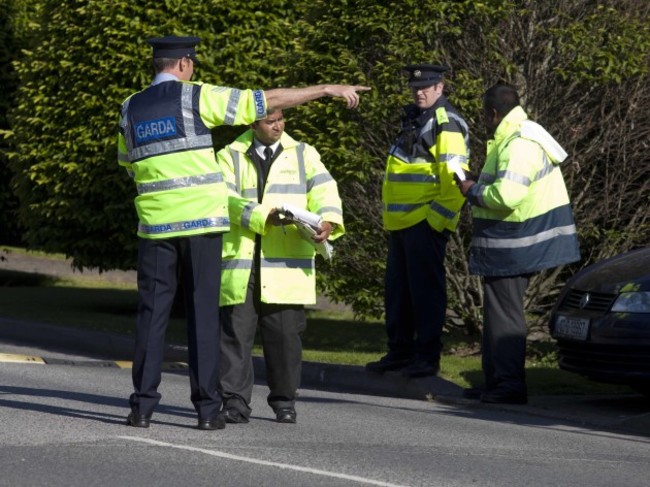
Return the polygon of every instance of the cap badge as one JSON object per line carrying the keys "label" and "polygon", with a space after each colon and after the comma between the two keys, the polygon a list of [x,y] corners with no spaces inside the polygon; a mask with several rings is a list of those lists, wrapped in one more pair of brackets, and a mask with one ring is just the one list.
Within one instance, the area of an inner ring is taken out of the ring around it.
{"label": "cap badge", "polygon": [[414,70],[413,75],[414,78],[420,78],[422,75],[421,71],[419,70]]}

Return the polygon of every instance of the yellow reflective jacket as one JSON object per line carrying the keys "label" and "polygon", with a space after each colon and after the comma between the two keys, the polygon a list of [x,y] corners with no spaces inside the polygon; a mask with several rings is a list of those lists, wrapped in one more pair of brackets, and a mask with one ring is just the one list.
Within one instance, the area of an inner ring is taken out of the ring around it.
{"label": "yellow reflective jacket", "polygon": [[280,140],[282,150],[272,164],[260,199],[257,170],[253,159],[253,132],[249,130],[217,153],[217,161],[224,175],[229,192],[228,204],[232,230],[224,236],[220,305],[232,305],[244,302],[254,258],[256,235],[261,235],[260,267],[261,301],[265,303],[284,304],[315,304],[316,298],[314,247],[301,238],[295,226],[287,225],[283,227],[265,224],[270,210],[288,203],[318,214],[326,221],[337,224],[329,239],[339,238],[344,232],[341,203],[336,183],[320,160],[318,152],[311,146],[298,142],[284,132]]}
{"label": "yellow reflective jacket", "polygon": [[126,168],[136,183],[138,194],[134,201],[139,220],[138,237],[154,239],[228,231],[227,193],[222,174],[216,164],[210,129],[224,124],[233,125],[248,124],[266,116],[266,102],[262,91],[241,90],[167,78],[129,97],[122,105],[118,143],[118,163]]}
{"label": "yellow reflective jacket", "polygon": [[523,108],[517,106],[499,123],[493,140],[488,141],[486,160],[478,181],[468,192],[468,201],[472,204],[473,225],[470,255],[470,273],[488,276],[511,276],[525,274],[579,260],[580,256],[575,224],[567,190],[559,165],[567,155],[550,135],[539,125],[529,120]]}
{"label": "yellow reflective jacket", "polygon": [[469,147],[469,131],[466,123],[443,95],[432,107],[420,113],[415,113],[414,104],[406,107],[407,115],[403,121],[403,127],[389,154],[382,191],[384,228],[388,230],[397,230],[410,227],[425,219],[431,227],[439,232],[456,230],[459,218],[459,214],[465,200],[454,180],[454,165],[468,171]]}

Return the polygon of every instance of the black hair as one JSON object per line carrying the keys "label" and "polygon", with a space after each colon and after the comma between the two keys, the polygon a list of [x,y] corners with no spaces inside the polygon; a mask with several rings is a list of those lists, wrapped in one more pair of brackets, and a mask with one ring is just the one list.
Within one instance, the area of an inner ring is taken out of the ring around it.
{"label": "black hair", "polygon": [[499,117],[504,117],[514,108],[520,105],[519,95],[513,86],[505,83],[498,83],[489,88],[485,93],[483,98],[485,110],[495,109]]}

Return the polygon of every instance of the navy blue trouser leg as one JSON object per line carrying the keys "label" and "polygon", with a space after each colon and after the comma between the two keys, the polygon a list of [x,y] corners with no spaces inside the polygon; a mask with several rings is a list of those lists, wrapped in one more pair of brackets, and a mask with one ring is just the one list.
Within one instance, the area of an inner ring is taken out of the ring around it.
{"label": "navy blue trouser leg", "polygon": [[389,353],[396,358],[405,358],[414,357],[431,363],[439,361],[442,346],[441,337],[447,309],[446,278],[444,264],[447,236],[432,229],[425,220],[413,226],[402,230],[390,231],[386,279],[385,306]]}
{"label": "navy blue trouser leg", "polygon": [[191,400],[200,418],[210,418],[217,414],[221,406],[221,398],[218,389],[218,381],[220,354],[220,336],[219,305],[222,241],[220,233],[187,238],[181,245],[181,274],[184,286],[187,321],[188,348],[190,375]]}
{"label": "navy blue trouser leg", "polygon": [[139,302],[136,332],[136,344],[132,375],[135,392],[130,396],[130,404],[133,411],[139,414],[151,414],[161,398],[157,390],[161,380],[165,335],[176,291],[179,266],[185,289],[191,394],[191,399],[200,417],[211,417],[218,412],[221,402],[217,389],[219,350],[219,298],[222,237],[218,233],[198,236],[167,239],[140,239],[138,259],[138,278]]}
{"label": "navy blue trouser leg", "polygon": [[137,278],[138,282],[139,302],[136,329],[136,338],[132,374],[134,392],[130,397],[130,408],[137,414],[150,415],[160,400],[160,395],[157,390],[161,380],[162,365],[164,349],[165,334],[177,286],[177,248],[171,240],[159,240],[139,239]]}

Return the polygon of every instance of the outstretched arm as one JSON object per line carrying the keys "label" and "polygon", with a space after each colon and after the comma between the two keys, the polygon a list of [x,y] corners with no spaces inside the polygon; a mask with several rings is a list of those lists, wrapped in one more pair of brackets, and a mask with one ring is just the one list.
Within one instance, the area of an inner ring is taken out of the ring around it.
{"label": "outstretched arm", "polygon": [[294,107],[325,96],[340,97],[346,99],[347,108],[356,108],[359,103],[359,92],[367,91],[372,88],[359,85],[331,85],[317,85],[301,88],[280,88],[265,90],[265,95],[268,109],[282,109]]}

